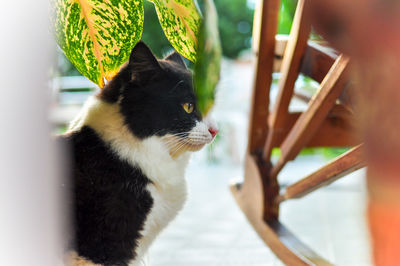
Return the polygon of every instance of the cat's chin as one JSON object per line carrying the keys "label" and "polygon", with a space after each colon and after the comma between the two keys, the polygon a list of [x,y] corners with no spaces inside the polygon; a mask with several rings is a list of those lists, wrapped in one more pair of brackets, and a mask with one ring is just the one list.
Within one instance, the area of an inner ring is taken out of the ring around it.
{"label": "cat's chin", "polygon": [[164,142],[168,149],[171,156],[171,157],[176,158],[186,152],[194,152],[198,151],[204,147],[204,146],[212,141],[212,139],[203,139],[205,140],[199,143],[198,140],[195,142],[190,140],[190,138],[182,138],[172,135],[167,135],[163,137]]}
{"label": "cat's chin", "polygon": [[203,143],[205,144],[187,144],[186,143],[185,148],[187,151],[191,151],[193,152],[198,151],[204,147],[207,143]]}

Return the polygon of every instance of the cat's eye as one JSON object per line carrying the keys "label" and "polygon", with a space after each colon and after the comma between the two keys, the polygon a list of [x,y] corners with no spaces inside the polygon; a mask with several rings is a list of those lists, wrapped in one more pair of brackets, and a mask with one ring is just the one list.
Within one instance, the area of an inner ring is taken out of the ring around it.
{"label": "cat's eye", "polygon": [[192,113],[194,109],[194,105],[191,103],[186,103],[183,105],[183,109],[189,114]]}

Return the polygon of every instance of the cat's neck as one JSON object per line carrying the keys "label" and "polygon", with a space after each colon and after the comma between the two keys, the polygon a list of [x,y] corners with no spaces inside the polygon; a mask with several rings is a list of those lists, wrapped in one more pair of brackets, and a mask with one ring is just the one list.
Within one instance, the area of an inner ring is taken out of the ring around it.
{"label": "cat's neck", "polygon": [[108,103],[92,95],[86,102],[78,116],[70,124],[68,131],[79,131],[84,126],[88,126],[94,130],[107,144],[111,144],[115,142],[121,142],[132,147],[140,148],[142,141],[133,135],[125,124],[123,117],[120,112],[120,108],[117,103],[113,104]]}
{"label": "cat's neck", "polygon": [[[178,155],[170,153],[164,137],[154,136],[143,139],[136,138],[126,125],[120,111],[118,104],[112,104],[102,101],[93,95],[86,103],[81,112],[71,124],[69,128],[69,132],[77,131],[84,126],[88,126],[94,130],[99,136],[113,151],[122,160],[128,161],[133,166],[139,166],[154,184],[158,184],[163,187],[173,186],[177,182],[181,181],[169,178],[162,173],[170,175],[171,171],[183,178],[185,169],[188,163],[190,152],[185,152]],[[162,171],[158,170],[163,167]]]}

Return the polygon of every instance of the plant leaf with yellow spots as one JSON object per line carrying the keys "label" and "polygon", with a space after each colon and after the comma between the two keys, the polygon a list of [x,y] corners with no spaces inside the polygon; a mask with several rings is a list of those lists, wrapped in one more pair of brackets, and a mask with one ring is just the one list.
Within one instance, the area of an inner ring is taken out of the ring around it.
{"label": "plant leaf with yellow spots", "polygon": [[57,42],[68,58],[82,74],[102,88],[104,85],[104,79],[109,80],[117,73],[121,65],[126,62],[129,58],[131,50],[140,39],[143,29],[143,19],[144,17],[142,0],[55,0],[55,30]]}
{"label": "plant leaf with yellow spots", "polygon": [[167,38],[176,51],[191,61],[195,62],[196,58],[197,36],[201,21],[201,19],[193,0],[149,0],[155,4],[157,14],[162,28]]}
{"label": "plant leaf with yellow spots", "polygon": [[220,70],[221,56],[222,52],[220,42],[218,27],[218,19],[215,6],[212,0],[203,0],[203,18],[199,32],[198,39],[197,56],[197,60],[194,67],[194,85],[198,108],[201,113],[205,116],[213,105],[215,96],[215,89],[220,77]]}

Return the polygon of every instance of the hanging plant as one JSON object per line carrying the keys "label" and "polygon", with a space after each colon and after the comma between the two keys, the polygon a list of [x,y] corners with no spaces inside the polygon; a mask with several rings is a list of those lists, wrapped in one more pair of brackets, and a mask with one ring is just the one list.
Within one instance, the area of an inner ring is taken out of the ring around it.
{"label": "hanging plant", "polygon": [[201,20],[200,16],[195,4],[192,0],[149,0],[155,4],[157,14],[162,28],[167,38],[176,51],[188,59],[194,62],[196,61],[196,48]]}
{"label": "hanging plant", "polygon": [[121,65],[128,60],[131,50],[140,39],[143,28],[143,23],[144,17],[142,1],[121,0],[115,1],[91,0],[56,0],[56,22],[55,29],[57,42],[69,60],[73,63],[80,73],[95,83],[101,88],[104,87],[104,80],[110,80],[118,71]]}
{"label": "hanging plant", "polygon": [[[56,40],[68,59],[73,63],[80,73],[103,89],[106,81],[110,81],[128,59],[132,49],[141,38],[143,30],[144,13],[142,0],[55,0],[55,30]],[[195,66],[195,86],[201,112],[205,114],[213,103],[215,87],[218,81],[221,51],[218,37],[217,22],[215,9],[211,0],[204,0],[204,20],[201,16],[194,0],[150,0],[155,6],[160,23],[167,38],[176,51],[193,62],[198,61]]]}

